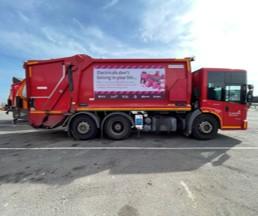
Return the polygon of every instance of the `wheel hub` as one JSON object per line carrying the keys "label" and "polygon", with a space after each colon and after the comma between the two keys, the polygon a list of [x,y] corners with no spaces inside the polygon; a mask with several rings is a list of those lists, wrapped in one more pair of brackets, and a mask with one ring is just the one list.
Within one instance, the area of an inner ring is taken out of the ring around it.
{"label": "wheel hub", "polygon": [[121,132],[123,129],[123,125],[119,122],[117,122],[113,124],[113,128],[115,132]]}
{"label": "wheel hub", "polygon": [[88,133],[90,129],[90,125],[86,122],[80,122],[77,127],[77,128],[79,132],[79,133],[84,134]]}
{"label": "wheel hub", "polygon": [[208,134],[212,132],[213,128],[212,124],[210,122],[206,121],[202,122],[200,124],[200,129],[202,133]]}

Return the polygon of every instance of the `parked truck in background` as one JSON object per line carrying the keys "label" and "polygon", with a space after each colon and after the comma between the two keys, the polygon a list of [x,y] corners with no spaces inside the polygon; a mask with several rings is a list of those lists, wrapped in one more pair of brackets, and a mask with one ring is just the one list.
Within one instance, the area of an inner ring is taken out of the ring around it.
{"label": "parked truck in background", "polygon": [[18,119],[23,119],[23,120],[27,119],[27,104],[26,87],[26,83],[25,79],[21,79],[14,77],[12,79],[12,84],[11,84],[9,96],[5,108],[6,113],[9,114],[9,112],[11,112],[13,116],[13,122],[16,123]]}
{"label": "parked truck in background", "polygon": [[202,68],[194,72],[190,71],[192,58],[177,59],[173,58],[163,59],[96,59],[83,54],[64,58],[45,60],[29,60],[24,63],[26,74],[26,83],[28,103],[28,121],[34,128],[55,128],[61,126],[65,127],[69,134],[76,139],[84,140],[93,138],[100,134],[116,140],[127,138],[133,130],[156,132],[174,132],[179,131],[199,139],[211,139],[217,135],[218,129],[225,130],[247,130],[247,117],[248,103],[251,99],[253,86],[247,85],[247,74],[245,70],[235,69]]}

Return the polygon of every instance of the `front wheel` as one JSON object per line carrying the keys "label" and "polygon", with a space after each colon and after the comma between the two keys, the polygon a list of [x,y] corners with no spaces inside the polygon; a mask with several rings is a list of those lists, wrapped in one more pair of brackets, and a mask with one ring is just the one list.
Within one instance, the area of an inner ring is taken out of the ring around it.
{"label": "front wheel", "polygon": [[204,114],[200,114],[202,115],[197,116],[195,120],[194,121],[192,129],[192,134],[194,138],[203,140],[207,140],[215,138],[218,132],[218,128],[219,126],[217,121],[213,116]]}

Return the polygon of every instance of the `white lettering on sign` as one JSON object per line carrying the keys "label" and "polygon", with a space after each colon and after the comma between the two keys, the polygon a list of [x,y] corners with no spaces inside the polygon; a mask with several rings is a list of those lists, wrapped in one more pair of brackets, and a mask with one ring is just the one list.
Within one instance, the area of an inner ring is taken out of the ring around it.
{"label": "white lettering on sign", "polygon": [[229,116],[232,117],[236,117],[241,115],[241,111],[239,110],[236,112],[229,112]]}
{"label": "white lettering on sign", "polygon": [[183,69],[184,67],[184,65],[182,64],[172,64],[168,65],[168,68],[172,68]]}

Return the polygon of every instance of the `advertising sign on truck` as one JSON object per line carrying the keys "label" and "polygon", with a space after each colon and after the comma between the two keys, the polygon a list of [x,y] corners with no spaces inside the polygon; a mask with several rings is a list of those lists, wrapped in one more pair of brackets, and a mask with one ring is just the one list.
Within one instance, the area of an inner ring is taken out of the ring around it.
{"label": "advertising sign on truck", "polygon": [[165,92],[165,69],[161,67],[151,68],[140,68],[136,66],[129,66],[124,68],[109,68],[95,67],[93,72],[94,74],[94,87],[95,99],[160,99],[164,98]]}

